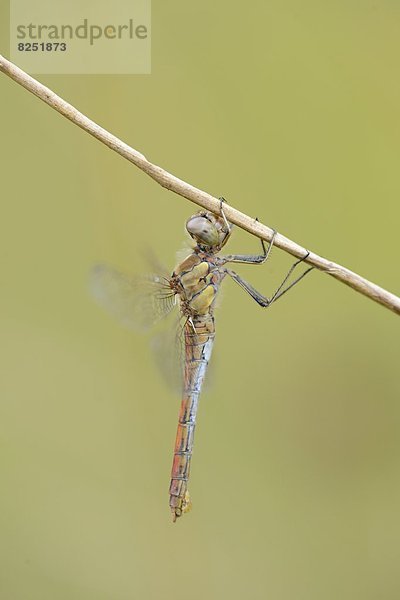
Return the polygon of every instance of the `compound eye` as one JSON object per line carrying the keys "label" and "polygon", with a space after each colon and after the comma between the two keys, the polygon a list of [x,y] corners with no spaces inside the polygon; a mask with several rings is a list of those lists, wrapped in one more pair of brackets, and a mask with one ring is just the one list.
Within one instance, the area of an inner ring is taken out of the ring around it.
{"label": "compound eye", "polygon": [[207,218],[197,215],[189,219],[186,224],[186,228],[189,234],[200,243],[209,246],[213,246],[217,245],[219,241],[219,237],[218,232],[216,228]]}

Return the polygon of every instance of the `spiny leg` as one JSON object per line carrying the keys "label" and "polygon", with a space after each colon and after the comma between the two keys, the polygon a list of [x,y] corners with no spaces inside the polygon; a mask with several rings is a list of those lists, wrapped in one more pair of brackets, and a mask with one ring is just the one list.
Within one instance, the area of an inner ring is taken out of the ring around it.
{"label": "spiny leg", "polygon": [[[273,234],[270,242],[266,250],[264,240],[260,238],[260,240],[262,247],[262,254],[258,255],[228,255],[224,257],[221,257],[222,263],[220,264],[225,264],[228,262],[237,262],[251,264],[261,264],[265,263],[268,258],[270,254],[277,231],[273,229]],[[223,203],[227,203],[226,199],[223,196],[219,197],[220,203],[220,213],[224,220],[229,232],[233,229],[233,225],[229,223],[226,217],[225,213],[223,209]],[[256,217],[254,221],[258,221],[258,217]]]}
{"label": "spiny leg", "polygon": [[[228,269],[224,270],[263,307],[267,307],[282,296],[308,274],[314,267],[309,268],[284,289],[282,289],[292,273],[299,264],[307,259],[310,253],[307,251],[306,255],[294,263],[291,267],[281,283],[271,297],[272,298],[265,297],[233,271]],[[274,228],[267,250],[265,246],[264,240],[260,238],[263,253],[259,255],[227,255],[224,257],[220,257],[221,265],[232,262],[251,264],[265,264],[270,255],[277,232]],[[220,197],[220,213],[223,218],[229,232],[231,228],[223,209],[223,203],[226,202],[225,197]],[[255,221],[258,221],[257,216]]]}
{"label": "spiny leg", "polygon": [[222,217],[224,221],[226,229],[226,233],[230,233],[233,227],[233,225],[229,223],[223,209],[223,204],[228,202],[226,200],[222,195],[220,198],[219,196],[220,206],[220,214]]}
{"label": "spiny leg", "polygon": [[251,264],[264,264],[268,259],[270,255],[274,242],[277,232],[274,228],[273,233],[267,249],[265,246],[264,240],[260,239],[263,251],[262,254],[256,255],[226,255],[225,257],[221,257],[222,264],[227,264],[225,263],[231,262]]}
{"label": "spiny leg", "polygon": [[285,288],[283,287],[296,267],[309,257],[309,251],[305,256],[294,263],[291,267],[281,283],[271,297],[269,298],[263,295],[247,282],[240,277],[237,273],[229,269],[226,269],[226,273],[232,277],[261,307],[268,307],[295,285],[309,273],[314,267],[309,268]]}
{"label": "spiny leg", "polygon": [[301,263],[307,259],[310,253],[308,250],[307,254],[302,258],[297,261],[292,265],[287,274],[280,285],[272,296],[270,300],[270,304],[275,301],[279,298],[295,285],[309,273],[314,267],[312,266],[310,267],[284,289],[282,289],[292,273],[297,266]]}
{"label": "spiny leg", "polygon": [[[264,240],[260,238],[260,240],[262,247],[262,254],[256,255],[228,255],[224,257],[221,257],[221,264],[225,264],[228,262],[234,262],[252,264],[264,264],[267,260],[271,252],[275,237],[277,233],[276,229],[272,229],[273,233],[267,249],[265,246]],[[233,225],[229,223],[226,217],[225,213],[223,209],[223,204],[228,202],[223,196],[219,197],[220,203],[220,213],[224,220],[224,222],[228,232],[230,233],[233,227]],[[256,217],[254,221],[258,221],[258,217]]]}

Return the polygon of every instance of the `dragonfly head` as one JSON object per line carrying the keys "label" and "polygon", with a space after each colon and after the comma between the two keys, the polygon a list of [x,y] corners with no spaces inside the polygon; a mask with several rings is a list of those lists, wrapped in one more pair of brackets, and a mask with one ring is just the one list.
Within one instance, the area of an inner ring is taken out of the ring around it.
{"label": "dragonfly head", "polygon": [[225,244],[230,234],[230,230],[227,230],[226,225],[223,218],[208,211],[200,211],[188,219],[186,223],[186,228],[190,236],[196,241],[199,246],[203,246],[211,249],[218,250]]}

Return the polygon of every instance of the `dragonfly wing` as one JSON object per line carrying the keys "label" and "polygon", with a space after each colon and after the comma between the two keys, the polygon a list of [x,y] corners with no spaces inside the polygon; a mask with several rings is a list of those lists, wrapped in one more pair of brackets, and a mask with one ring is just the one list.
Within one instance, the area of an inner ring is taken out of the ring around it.
{"label": "dragonfly wing", "polygon": [[[98,304],[125,327],[135,331],[144,332],[162,320],[164,322],[151,333],[150,344],[155,362],[165,382],[172,392],[181,394],[183,387],[183,383],[185,356],[184,328],[186,320],[179,310],[168,318],[164,319],[172,310],[176,306],[175,297],[168,283],[168,277],[158,275],[128,276],[108,265],[100,264],[92,268],[89,278],[89,288],[92,296]],[[209,378],[206,378],[206,388],[208,388]]]}
{"label": "dragonfly wing", "polygon": [[182,317],[178,311],[172,318],[174,322],[160,328],[151,336],[151,348],[155,362],[165,382],[171,391],[177,394],[181,394],[183,387],[184,359],[184,339]]}
{"label": "dragonfly wing", "polygon": [[175,296],[169,285],[168,278],[152,274],[136,277],[128,276],[108,265],[102,264],[94,266],[90,273],[89,282],[90,291],[96,302],[123,325],[130,329],[142,331],[146,330],[170,313],[175,305]]}

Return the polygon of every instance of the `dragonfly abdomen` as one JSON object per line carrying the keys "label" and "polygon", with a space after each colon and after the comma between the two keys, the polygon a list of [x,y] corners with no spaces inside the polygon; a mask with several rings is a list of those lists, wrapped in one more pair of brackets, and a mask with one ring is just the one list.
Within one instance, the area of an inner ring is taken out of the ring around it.
{"label": "dragonfly abdomen", "polygon": [[185,325],[185,373],[184,388],[179,417],[175,445],[170,488],[170,506],[174,521],[191,507],[187,488],[190,471],[190,466],[193,449],[194,436],[199,398],[204,378],[211,353],[214,339],[214,319],[209,315],[205,317],[195,317]]}

